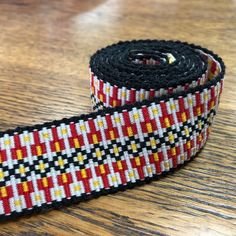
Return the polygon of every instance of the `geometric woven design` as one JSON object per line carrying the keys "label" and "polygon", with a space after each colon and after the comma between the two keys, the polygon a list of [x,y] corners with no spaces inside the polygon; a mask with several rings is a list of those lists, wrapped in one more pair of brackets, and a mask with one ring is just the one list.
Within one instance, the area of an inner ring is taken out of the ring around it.
{"label": "geometric woven design", "polygon": [[90,114],[28,127],[22,127],[0,133],[0,220],[39,211],[43,209],[53,208],[72,203],[95,196],[123,189],[157,177],[162,174],[173,169],[194,157],[204,145],[209,135],[214,116],[217,112],[220,96],[222,91],[225,68],[221,59],[211,51],[194,45],[180,42],[149,40],[138,40],[140,41],[121,42],[100,50],[91,57],[90,65],[91,97],[94,109],[99,111]]}

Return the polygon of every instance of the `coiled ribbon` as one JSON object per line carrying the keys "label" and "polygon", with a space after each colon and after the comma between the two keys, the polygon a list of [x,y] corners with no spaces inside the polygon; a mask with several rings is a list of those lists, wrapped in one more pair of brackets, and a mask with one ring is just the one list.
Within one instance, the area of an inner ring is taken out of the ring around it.
{"label": "coiled ribbon", "polygon": [[153,179],[175,168],[194,157],[205,144],[209,134],[213,119],[218,107],[220,95],[222,91],[225,68],[221,59],[211,51],[194,45],[180,42],[151,40],[138,40],[140,41],[122,42],[109,46],[96,52],[90,59],[91,85],[91,96],[94,108],[99,111],[89,114],[29,127],[22,127],[0,133],[0,219],[5,219],[77,202],[81,200],[127,188]]}

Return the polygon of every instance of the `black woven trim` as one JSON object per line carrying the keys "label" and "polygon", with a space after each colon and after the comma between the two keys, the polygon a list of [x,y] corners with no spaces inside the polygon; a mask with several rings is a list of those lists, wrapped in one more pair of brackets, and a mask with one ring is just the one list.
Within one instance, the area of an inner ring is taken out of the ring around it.
{"label": "black woven trim", "polygon": [[[186,43],[182,43],[177,41],[141,40],[137,41],[132,41],[120,42],[97,51],[91,58],[90,63],[92,72],[100,79],[122,88],[122,87],[148,90],[151,89],[159,90],[161,88],[166,88],[175,87],[179,85],[189,84],[193,81],[201,77],[207,71],[207,63],[195,49],[195,48]],[[129,58],[132,51],[139,52],[145,56],[146,51],[151,52],[145,57],[148,59],[150,58],[150,53],[155,54],[162,55],[165,62],[161,61],[159,65],[136,64]],[[172,54],[176,59],[173,63],[169,64],[166,60],[166,53]]]}

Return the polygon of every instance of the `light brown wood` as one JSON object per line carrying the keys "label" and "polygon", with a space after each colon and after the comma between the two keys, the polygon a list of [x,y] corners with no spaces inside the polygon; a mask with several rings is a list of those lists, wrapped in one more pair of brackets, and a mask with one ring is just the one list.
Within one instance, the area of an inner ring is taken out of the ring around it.
{"label": "light brown wood", "polygon": [[0,224],[0,235],[156,235],[236,235],[236,78],[236,1],[195,0],[155,0],[80,0],[49,0],[0,0],[0,115],[0,129],[4,130],[18,126],[29,125],[89,112],[91,108],[89,94],[88,66],[89,58],[96,50],[109,44],[122,40],[145,38],[160,39],[176,39],[202,45],[213,50],[224,58],[227,68],[227,73],[224,92],[209,141],[204,149],[193,162],[173,174],[147,185],[113,195],[106,196],[59,210],[54,210],[47,213]]}

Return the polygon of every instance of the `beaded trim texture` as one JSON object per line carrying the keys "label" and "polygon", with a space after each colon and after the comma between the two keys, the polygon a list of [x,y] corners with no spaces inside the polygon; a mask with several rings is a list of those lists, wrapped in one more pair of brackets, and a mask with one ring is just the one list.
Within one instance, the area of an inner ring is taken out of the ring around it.
{"label": "beaded trim texture", "polygon": [[116,43],[98,51],[91,57],[90,64],[91,97],[94,109],[99,111],[93,113],[29,127],[20,127],[0,133],[0,219],[2,220],[64,205],[68,205],[86,199],[128,188],[153,179],[176,168],[191,159],[202,149],[209,135],[214,116],[218,108],[220,95],[222,91],[225,68],[222,59],[212,52],[204,48],[190,44],[177,41],[142,40]]}

